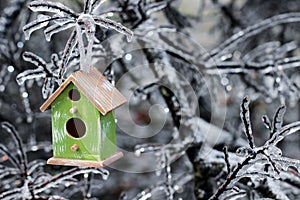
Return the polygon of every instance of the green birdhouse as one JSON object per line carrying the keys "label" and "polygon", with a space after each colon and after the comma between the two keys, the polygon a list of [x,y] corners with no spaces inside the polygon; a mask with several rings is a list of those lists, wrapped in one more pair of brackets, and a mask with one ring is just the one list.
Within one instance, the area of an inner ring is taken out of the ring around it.
{"label": "green birdhouse", "polygon": [[120,152],[116,152],[116,128],[114,114],[113,110],[126,102],[125,98],[94,66],[87,72],[78,71],[71,74],[65,81],[49,98],[39,109],[44,112],[51,105],[52,120],[53,157],[48,159],[47,163],[57,165],[81,166],[94,167],[102,167],[108,165],[124,155]]}

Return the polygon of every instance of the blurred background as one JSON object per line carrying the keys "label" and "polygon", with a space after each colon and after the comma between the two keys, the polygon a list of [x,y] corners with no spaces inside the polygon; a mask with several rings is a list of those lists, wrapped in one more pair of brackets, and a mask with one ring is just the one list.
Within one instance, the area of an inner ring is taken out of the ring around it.
{"label": "blurred background", "polygon": [[[76,177],[78,187],[57,183],[57,189],[48,189],[43,194],[46,199],[56,194],[68,199],[208,199],[216,189],[218,181],[224,180],[224,176],[217,177],[225,167],[222,151],[223,146],[227,145],[230,153],[234,154],[238,147],[247,145],[240,118],[240,105],[243,97],[247,96],[251,99],[250,110],[254,138],[257,146],[263,145],[270,136],[261,119],[266,114],[271,120],[278,107],[284,103],[287,107],[283,125],[299,121],[300,111],[299,97],[300,77],[299,69],[300,65],[299,49],[300,37],[300,2],[296,0],[275,0],[271,1],[251,0],[117,0],[107,0],[92,13],[120,22],[135,33],[132,42],[127,42],[125,37],[113,30],[97,27],[95,36],[97,40],[93,50],[93,65],[106,75],[127,98],[129,102],[115,111],[118,126],[117,135],[117,148],[126,155],[120,160],[106,168],[110,173],[108,180],[102,180],[100,176],[90,174]],[[2,0],[0,6],[0,122],[9,122],[16,128],[23,142],[28,161],[45,160],[52,156],[51,135],[51,110],[42,113],[38,109],[46,99],[42,96],[43,77],[33,76],[20,85],[16,81],[17,75],[29,69],[36,69],[37,66],[25,61],[22,56],[25,51],[33,52],[47,63],[51,63],[52,54],[58,54],[60,59],[72,29],[57,33],[47,43],[42,29],[33,32],[29,40],[24,39],[23,26],[46,12],[33,12],[26,6],[31,0]],[[285,156],[299,160],[300,139],[299,133],[287,137],[278,145]],[[241,187],[247,191],[247,199],[269,198],[274,199],[284,199],[273,194],[263,182],[258,185],[248,185]],[[0,182],[0,193],[23,187],[17,177],[10,179],[5,177]],[[1,143],[14,154],[18,154],[14,140],[1,128]],[[84,6],[84,0],[52,0],[62,3],[76,12],[81,13]],[[72,168],[66,167],[44,165],[39,171],[56,175]],[[67,70],[66,76],[78,69],[79,63],[75,52],[71,62],[66,64]],[[297,171],[296,190],[291,194],[285,194],[288,199],[299,199],[299,175]],[[0,160],[1,165],[12,167],[4,153]],[[208,147],[212,153],[205,153]]]}

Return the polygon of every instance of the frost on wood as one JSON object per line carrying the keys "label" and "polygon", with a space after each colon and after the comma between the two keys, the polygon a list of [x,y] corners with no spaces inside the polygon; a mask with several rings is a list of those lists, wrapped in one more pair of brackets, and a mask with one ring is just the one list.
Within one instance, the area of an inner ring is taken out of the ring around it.
{"label": "frost on wood", "polygon": [[[47,40],[50,41],[52,35],[61,31],[74,27],[73,34],[71,35],[69,40],[64,51],[65,58],[63,60],[60,67],[59,77],[60,83],[62,78],[64,69],[63,69],[67,64],[70,55],[71,54],[67,52],[72,52],[74,47],[77,45],[80,53],[80,66],[83,71],[88,71],[91,63],[92,52],[93,44],[94,44],[96,27],[98,25],[101,27],[108,29],[113,29],[121,33],[126,35],[129,42],[133,35],[132,31],[121,24],[112,20],[99,16],[93,14],[95,8],[97,8],[104,1],[94,0],[96,1],[86,0],[84,3],[84,13],[77,13],[71,9],[67,7],[61,3],[57,2],[45,1],[34,1],[29,3],[29,7],[32,11],[37,12],[45,12],[56,13],[52,16],[48,16],[48,15],[40,17],[26,25],[23,28],[26,38],[29,39],[31,33],[37,30],[47,26],[49,22],[55,23],[54,24],[46,28],[44,32]],[[87,46],[84,42],[84,35],[87,41]]]}

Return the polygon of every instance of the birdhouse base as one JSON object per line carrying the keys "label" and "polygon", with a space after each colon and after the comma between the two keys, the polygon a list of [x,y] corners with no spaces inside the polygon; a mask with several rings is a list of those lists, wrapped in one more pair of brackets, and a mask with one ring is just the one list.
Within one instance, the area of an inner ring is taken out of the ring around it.
{"label": "birdhouse base", "polygon": [[122,152],[118,152],[109,157],[104,160],[100,161],[79,160],[62,158],[55,158],[53,157],[47,160],[47,164],[54,165],[73,166],[93,167],[98,168],[102,168],[109,165],[124,156]]}

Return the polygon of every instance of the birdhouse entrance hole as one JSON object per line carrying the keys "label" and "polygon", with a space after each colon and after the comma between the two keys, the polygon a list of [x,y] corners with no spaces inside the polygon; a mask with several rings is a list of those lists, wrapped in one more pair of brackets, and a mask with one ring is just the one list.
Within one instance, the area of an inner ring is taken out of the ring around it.
{"label": "birdhouse entrance hole", "polygon": [[80,94],[78,90],[76,89],[72,89],[68,92],[68,96],[70,100],[75,101],[79,101],[80,99]]}
{"label": "birdhouse entrance hole", "polygon": [[81,119],[77,118],[72,118],[67,121],[66,126],[67,133],[71,136],[75,138],[80,138],[84,136],[86,132],[86,128],[85,124]]}

